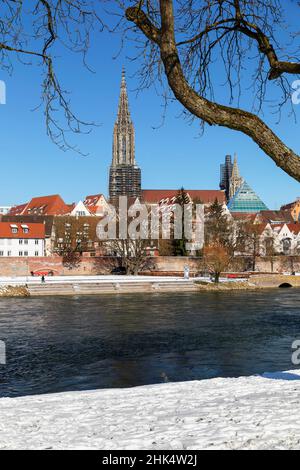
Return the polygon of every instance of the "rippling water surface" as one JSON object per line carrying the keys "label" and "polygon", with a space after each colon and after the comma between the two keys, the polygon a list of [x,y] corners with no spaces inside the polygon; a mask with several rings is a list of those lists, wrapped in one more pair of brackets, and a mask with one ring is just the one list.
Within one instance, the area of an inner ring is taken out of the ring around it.
{"label": "rippling water surface", "polygon": [[0,365],[0,396],[14,396],[111,387],[127,387],[171,381],[195,380],[223,376],[229,377],[291,369],[291,344],[296,339],[300,339],[300,290],[274,290],[262,292],[179,294],[159,294],[108,296],[34,298],[24,299],[0,299],[0,339],[7,343],[7,366]]}

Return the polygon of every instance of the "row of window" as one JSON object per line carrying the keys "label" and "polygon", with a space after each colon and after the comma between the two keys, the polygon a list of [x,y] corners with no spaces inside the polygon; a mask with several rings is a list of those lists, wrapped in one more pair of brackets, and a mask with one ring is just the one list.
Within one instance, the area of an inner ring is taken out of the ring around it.
{"label": "row of window", "polygon": [[[9,239],[0,239],[0,246],[3,245],[12,245],[14,241],[15,240]],[[19,239],[19,245],[28,245],[31,240],[25,239]],[[35,239],[37,240],[33,240],[35,245],[39,245],[40,241],[41,240]]]}
{"label": "row of window", "polygon": [[[11,230],[13,234],[17,234],[19,231],[18,227],[12,227],[12,229]],[[28,234],[29,233],[29,229],[27,228],[22,228],[22,230],[24,234]]]}
{"label": "row of window", "polygon": [[[4,251],[0,251],[0,257],[4,257],[5,256],[10,257],[12,256],[12,252],[8,250],[6,256]],[[19,251],[19,257],[28,257],[29,255],[28,251]],[[35,252],[34,256],[37,257],[41,256],[40,255],[39,251],[35,251]]]}

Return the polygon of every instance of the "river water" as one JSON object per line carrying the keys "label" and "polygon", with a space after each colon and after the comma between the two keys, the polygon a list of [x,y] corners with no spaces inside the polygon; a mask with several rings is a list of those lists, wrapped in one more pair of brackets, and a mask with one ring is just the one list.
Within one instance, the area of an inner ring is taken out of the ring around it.
{"label": "river water", "polygon": [[295,339],[300,339],[300,290],[289,289],[258,292],[204,293],[194,294],[145,294],[79,297],[61,297],[14,299],[0,299],[0,339],[6,343],[6,365],[0,365],[0,396],[15,396],[112,387],[127,387],[171,381],[200,380],[215,377],[231,377],[293,369],[291,345]]}

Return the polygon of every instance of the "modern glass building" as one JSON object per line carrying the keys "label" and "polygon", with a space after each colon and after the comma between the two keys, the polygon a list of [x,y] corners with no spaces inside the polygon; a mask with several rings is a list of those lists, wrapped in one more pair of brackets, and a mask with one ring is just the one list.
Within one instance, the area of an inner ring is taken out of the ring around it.
{"label": "modern glass building", "polygon": [[264,210],[268,210],[267,206],[263,202],[259,197],[248,184],[249,183],[245,182],[243,184],[229,202],[228,204],[228,208],[230,212],[256,213]]}

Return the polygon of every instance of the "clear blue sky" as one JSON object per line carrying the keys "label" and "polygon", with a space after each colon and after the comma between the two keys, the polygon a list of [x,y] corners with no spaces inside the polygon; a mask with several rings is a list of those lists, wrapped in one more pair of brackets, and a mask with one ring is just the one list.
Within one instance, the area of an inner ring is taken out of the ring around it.
{"label": "clear blue sky", "polygon": [[[165,123],[160,128],[163,102],[153,88],[136,95],[135,89],[137,84],[133,76],[136,66],[125,58],[130,52],[130,44],[126,47],[124,53],[114,61],[113,57],[118,50],[119,38],[102,34],[94,41],[89,57],[89,61],[96,73],[91,73],[82,67],[80,56],[66,56],[58,61],[58,73],[65,88],[70,89],[73,107],[82,119],[97,121],[100,125],[87,136],[69,136],[72,141],[90,156],[84,157],[72,152],[63,153],[47,138],[42,109],[32,111],[39,104],[41,73],[41,68],[17,64],[11,78],[2,71],[0,77],[7,85],[7,105],[0,106],[1,126],[1,170],[0,205],[12,205],[24,202],[35,196],[59,193],[69,203],[83,199],[86,195],[101,192],[107,195],[108,179],[108,170],[111,160],[112,134],[117,108],[122,65],[126,65],[131,110],[136,129],[136,156],[143,173],[143,188],[169,188],[216,189],[219,182],[219,167],[227,153],[238,154],[241,173],[270,208],[275,208],[300,196],[299,184],[286,175],[247,137],[226,129],[206,127],[204,136],[199,135],[197,121],[190,125],[179,116],[182,107],[175,103],[169,106]],[[296,110],[299,121],[296,125],[286,112],[278,126],[275,117],[267,112],[265,118],[287,143],[300,154],[300,105]]]}

